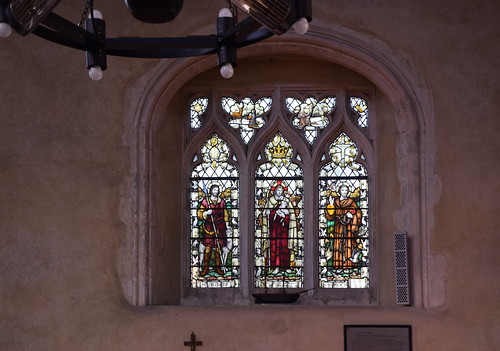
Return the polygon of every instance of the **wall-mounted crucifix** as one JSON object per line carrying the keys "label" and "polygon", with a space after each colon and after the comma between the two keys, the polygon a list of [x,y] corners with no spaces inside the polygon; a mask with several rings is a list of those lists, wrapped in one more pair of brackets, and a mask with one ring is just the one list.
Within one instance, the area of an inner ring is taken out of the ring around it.
{"label": "wall-mounted crucifix", "polygon": [[190,351],[196,351],[196,346],[200,346],[202,345],[202,341],[196,341],[196,336],[194,332],[192,332],[191,335],[190,341],[185,341],[184,344],[186,346],[190,346]]}

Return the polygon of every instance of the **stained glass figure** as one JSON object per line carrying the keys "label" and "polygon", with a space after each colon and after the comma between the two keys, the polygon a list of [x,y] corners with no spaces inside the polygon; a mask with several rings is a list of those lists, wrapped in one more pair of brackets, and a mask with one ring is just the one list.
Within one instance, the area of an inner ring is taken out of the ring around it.
{"label": "stained glass figure", "polygon": [[303,288],[304,263],[303,210],[303,171],[296,163],[292,162],[293,149],[290,143],[280,134],[276,135],[265,147],[265,155],[268,162],[262,164],[256,169],[255,180],[255,258],[254,286],[258,288],[272,289],[277,288]]}
{"label": "stained glass figure", "polygon": [[192,101],[190,105],[190,120],[191,128],[193,129],[197,129],[201,127],[201,123],[200,116],[206,111],[208,104],[208,98],[204,97],[199,97]]}
{"label": "stained glass figure", "polygon": [[230,97],[223,97],[221,100],[221,105],[223,109],[230,117],[228,123],[232,128],[240,130],[240,134],[245,144],[249,143],[256,130],[263,127],[265,123],[265,119],[263,117],[271,110],[272,98],[270,97],[263,97],[254,102],[251,98],[247,97],[243,98],[240,102]]}
{"label": "stained glass figure", "polygon": [[306,98],[303,102],[293,97],[287,97],[285,101],[287,109],[293,114],[292,119],[292,123],[296,129],[303,129],[306,140],[312,145],[316,139],[320,130],[328,126],[329,120],[327,116],[331,114],[335,107],[336,101],[336,97],[327,97],[319,101],[313,97]]}
{"label": "stained glass figure", "polygon": [[334,140],[329,149],[330,162],[326,163],[320,170],[319,180],[319,288],[369,288],[368,260],[369,256],[368,177],[366,168],[356,161],[359,153],[357,145],[343,132]]}
{"label": "stained glass figure", "polygon": [[357,122],[359,126],[363,128],[367,128],[368,126],[368,111],[367,102],[363,99],[359,97],[353,97],[355,96],[349,98],[351,108],[357,115]]}
{"label": "stained glass figure", "polygon": [[229,146],[215,133],[201,148],[201,163],[195,165],[191,173],[190,183],[191,251],[191,287],[196,288],[227,288],[238,287],[240,283],[239,262],[239,176],[237,167],[228,162],[231,153]]}

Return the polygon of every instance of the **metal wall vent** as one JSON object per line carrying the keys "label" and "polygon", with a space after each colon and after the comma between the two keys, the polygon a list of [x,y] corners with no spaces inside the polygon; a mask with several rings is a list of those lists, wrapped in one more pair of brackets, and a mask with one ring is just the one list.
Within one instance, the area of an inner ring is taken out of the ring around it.
{"label": "metal wall vent", "polygon": [[394,235],[394,249],[395,271],[396,297],[396,303],[402,305],[409,305],[410,303],[409,277],[408,270],[408,247],[407,232],[395,232]]}

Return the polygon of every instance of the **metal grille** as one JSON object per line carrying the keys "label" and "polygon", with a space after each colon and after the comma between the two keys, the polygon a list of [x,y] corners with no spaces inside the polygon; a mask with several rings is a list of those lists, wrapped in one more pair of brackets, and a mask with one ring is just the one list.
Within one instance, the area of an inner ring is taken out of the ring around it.
{"label": "metal grille", "polygon": [[232,0],[235,4],[255,19],[274,32],[279,35],[287,31],[293,22],[295,13],[290,0]]}
{"label": "metal grille", "polygon": [[396,297],[396,303],[403,305],[409,305],[410,303],[409,281],[408,268],[408,249],[407,232],[398,232],[394,234],[394,259],[395,263]]}
{"label": "metal grille", "polygon": [[12,14],[19,26],[18,30],[21,34],[25,35],[32,31],[55,7],[62,0],[12,0],[10,4],[10,9]]}

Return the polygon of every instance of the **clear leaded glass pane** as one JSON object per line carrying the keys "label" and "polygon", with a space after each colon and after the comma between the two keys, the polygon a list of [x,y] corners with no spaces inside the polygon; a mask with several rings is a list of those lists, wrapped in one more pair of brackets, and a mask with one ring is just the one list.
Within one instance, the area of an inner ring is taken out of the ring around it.
{"label": "clear leaded glass pane", "polygon": [[262,164],[255,171],[255,257],[254,286],[258,288],[303,288],[304,260],[303,209],[303,171],[299,166],[291,161],[293,150],[292,146],[281,134],[277,134],[265,147],[265,155],[268,162]]}
{"label": "clear leaded glass pane", "polygon": [[208,98],[204,97],[199,97],[191,102],[190,107],[190,120],[191,128],[193,129],[197,129],[201,127],[201,123],[200,116],[206,111],[208,104]]}
{"label": "clear leaded glass pane", "polygon": [[249,143],[256,130],[263,127],[265,123],[264,115],[271,109],[272,99],[271,97],[265,97],[258,99],[255,103],[251,98],[246,97],[239,101],[229,97],[223,97],[221,100],[221,105],[223,109],[230,117],[228,123],[232,128],[240,130],[240,134],[245,144]]}
{"label": "clear leaded glass pane", "polygon": [[289,97],[285,99],[287,109],[293,114],[292,119],[292,123],[296,129],[303,129],[306,140],[312,145],[318,135],[320,129],[324,129],[329,123],[327,116],[332,113],[335,107],[336,101],[336,97],[327,97],[319,101],[313,97],[306,98],[303,102],[295,98]]}
{"label": "clear leaded glass pane", "polygon": [[359,97],[350,97],[350,105],[353,111],[357,113],[357,122],[359,126],[363,128],[367,128],[368,126],[368,109],[367,104],[365,100]]}
{"label": "clear leaded glass pane", "polygon": [[368,175],[365,167],[356,161],[359,151],[357,145],[343,132],[331,145],[329,149],[329,155],[332,160],[320,169],[319,180],[319,288],[369,288],[368,264],[369,250],[369,243],[368,182]]}
{"label": "clear leaded glass pane", "polygon": [[228,145],[215,133],[201,148],[201,163],[195,165],[191,173],[190,184],[190,212],[191,234],[190,256],[191,268],[191,287],[196,288],[227,288],[238,287],[240,283],[239,234],[239,173],[235,166],[227,162],[231,153]]}

